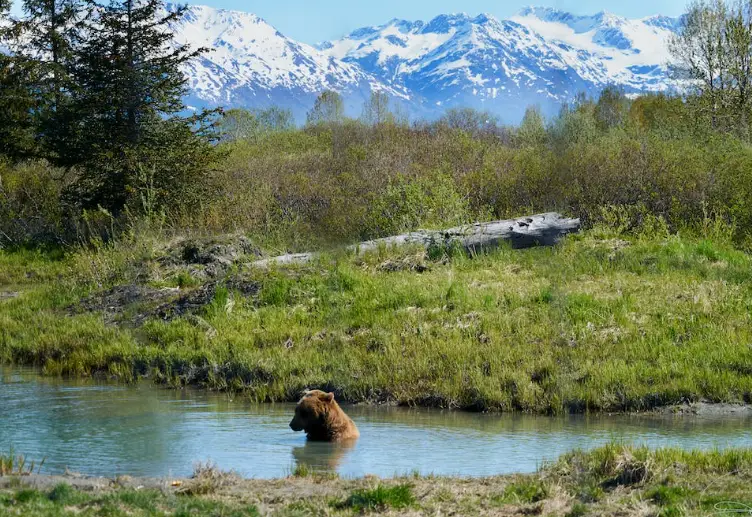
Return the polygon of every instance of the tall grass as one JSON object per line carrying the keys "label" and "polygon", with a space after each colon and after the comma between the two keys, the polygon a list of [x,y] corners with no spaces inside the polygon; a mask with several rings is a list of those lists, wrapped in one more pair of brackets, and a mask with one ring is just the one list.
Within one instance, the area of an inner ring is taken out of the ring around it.
{"label": "tall grass", "polygon": [[45,461],[43,458],[38,464],[35,460],[29,461],[24,455],[16,454],[12,447],[6,455],[0,455],[0,476],[27,476],[35,473],[40,473]]}

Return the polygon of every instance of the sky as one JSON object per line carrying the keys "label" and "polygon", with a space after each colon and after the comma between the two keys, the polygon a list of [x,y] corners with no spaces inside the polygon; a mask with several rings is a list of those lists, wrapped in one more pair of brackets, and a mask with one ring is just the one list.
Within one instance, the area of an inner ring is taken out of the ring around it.
{"label": "sky", "polygon": [[339,38],[360,27],[383,24],[393,18],[412,20],[427,20],[439,14],[463,12],[473,15],[488,13],[500,18],[508,18],[527,5],[554,7],[577,14],[589,15],[604,10],[631,18],[645,17],[658,14],[676,16],[683,13],[689,0],[632,0],[626,2],[622,0],[524,0],[520,1],[498,0],[192,0],[187,3],[209,5],[215,7],[251,12],[260,16],[288,37],[307,43],[312,43]]}

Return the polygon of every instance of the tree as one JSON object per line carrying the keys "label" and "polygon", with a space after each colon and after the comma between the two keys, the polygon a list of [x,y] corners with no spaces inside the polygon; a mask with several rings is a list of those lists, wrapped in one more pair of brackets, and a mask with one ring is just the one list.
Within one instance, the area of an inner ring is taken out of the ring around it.
{"label": "tree", "polygon": [[228,110],[224,112],[219,126],[220,138],[223,141],[234,141],[255,139],[260,131],[260,123],[257,116],[253,112],[243,109],[238,108]]}
{"label": "tree", "polygon": [[445,113],[438,122],[441,125],[453,130],[459,130],[474,136],[486,131],[496,128],[498,121],[498,117],[486,111],[479,111],[472,108],[452,108]]}
{"label": "tree", "polygon": [[22,7],[24,14],[23,19],[14,22],[15,35],[11,47],[15,56],[29,72],[26,82],[28,88],[34,92],[35,106],[32,112],[37,126],[38,154],[60,165],[73,165],[66,162],[65,157],[74,145],[71,138],[75,131],[70,111],[71,93],[76,88],[72,76],[76,58],[76,49],[82,36],[83,23],[90,12],[83,0],[23,0]]}
{"label": "tree", "polygon": [[9,0],[0,0],[0,154],[15,160],[31,157],[34,153],[36,148],[36,125],[33,115],[37,108],[35,99],[30,84],[38,80],[37,74],[38,70],[34,62],[30,62],[18,56],[5,54],[1,49],[2,46],[12,43],[16,31],[9,14],[11,4]]}
{"label": "tree", "polygon": [[321,93],[317,98],[312,109],[307,116],[307,124],[313,126],[320,125],[337,124],[343,122],[345,115],[343,99],[339,93],[328,90]]}
{"label": "tree", "polygon": [[671,39],[669,47],[674,59],[673,71],[675,78],[693,91],[696,95],[691,104],[696,108],[696,115],[708,118],[713,128],[725,130],[740,130],[746,133],[752,100],[750,93],[752,81],[752,3],[748,0],[742,0],[734,4],[728,4],[723,0],[697,0],[689,8],[680,31]]}
{"label": "tree", "polygon": [[294,116],[291,110],[282,108],[276,106],[272,106],[268,108],[253,111],[254,115],[258,118],[261,129],[265,132],[273,132],[288,131],[295,128],[295,123]]}
{"label": "tree", "polygon": [[373,91],[368,101],[366,101],[363,108],[362,119],[365,124],[375,126],[379,126],[385,124],[392,124],[396,121],[394,115],[390,109],[390,100],[388,95],[382,92]]}
{"label": "tree", "polygon": [[746,1],[734,5],[729,11],[725,26],[725,38],[727,42],[728,56],[727,55],[728,74],[734,93],[731,109],[737,116],[736,122],[740,129],[746,132],[748,128],[748,119],[750,108],[750,89],[752,82],[752,2]]}
{"label": "tree", "polygon": [[[75,158],[84,164],[84,176],[80,191],[84,205],[101,206],[115,212],[120,211],[137,192],[144,169],[150,174],[149,186],[157,191],[157,198],[161,199],[182,188],[177,182],[201,174],[211,154],[206,128],[212,124],[212,112],[186,117],[179,114],[186,109],[182,101],[186,88],[186,79],[180,68],[182,64],[200,54],[206,49],[192,50],[183,45],[174,45],[170,26],[184,15],[185,7],[165,8],[161,0],[111,0],[107,5],[94,4],[98,15],[87,26],[88,37],[80,48],[75,77],[77,84],[75,103],[76,118],[81,132]],[[161,158],[172,154],[173,149],[194,149],[191,161],[174,156],[169,162]]]}
{"label": "tree", "polygon": [[4,155],[14,160],[24,159],[33,157],[37,151],[37,143],[36,139],[37,125],[34,115],[38,108],[37,102],[32,91],[29,87],[29,81],[38,80],[38,69],[35,64],[18,57],[7,56],[0,53],[0,155]]}
{"label": "tree", "polygon": [[544,118],[538,106],[527,108],[517,133],[519,144],[524,147],[536,147],[544,144],[546,140],[546,131]]}
{"label": "tree", "polygon": [[606,130],[622,126],[626,120],[627,115],[629,111],[629,101],[622,90],[618,87],[614,86],[608,86],[603,89],[595,106],[595,117],[600,130]]}
{"label": "tree", "polygon": [[53,112],[62,101],[70,82],[70,73],[74,56],[74,47],[80,37],[81,26],[86,11],[81,0],[24,0],[22,5],[24,13],[23,21],[18,22],[22,37],[18,39],[15,51],[37,61],[44,68],[44,82],[40,84],[42,96],[48,95]]}

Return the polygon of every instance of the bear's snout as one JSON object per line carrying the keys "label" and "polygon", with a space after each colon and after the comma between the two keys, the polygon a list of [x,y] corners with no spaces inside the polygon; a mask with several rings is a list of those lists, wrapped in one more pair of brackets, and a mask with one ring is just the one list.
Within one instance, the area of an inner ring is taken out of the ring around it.
{"label": "bear's snout", "polygon": [[302,431],[303,430],[303,426],[301,426],[297,421],[296,423],[296,419],[294,419],[290,422],[289,426],[293,431],[298,432]]}

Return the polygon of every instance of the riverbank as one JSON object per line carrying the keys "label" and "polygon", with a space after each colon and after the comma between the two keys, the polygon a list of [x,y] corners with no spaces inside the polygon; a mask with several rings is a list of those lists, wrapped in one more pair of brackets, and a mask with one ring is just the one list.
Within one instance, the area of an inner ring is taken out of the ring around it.
{"label": "riverbank", "polygon": [[537,413],[646,411],[691,403],[744,405],[752,400],[752,319],[752,257],[732,246],[720,230],[692,235],[670,235],[657,226],[636,237],[601,228],[568,238],[560,247],[525,250],[502,249],[473,259],[444,249],[427,252],[414,248],[383,250],[359,258],[341,254],[327,255],[309,264],[268,269],[249,266],[265,254],[242,236],[182,239],[153,236],[71,253],[0,252],[0,351],[0,362],[39,366],[49,375],[102,376],[131,381],[144,376],[159,383],[241,392],[256,401],[295,401],[306,387],[334,391],[339,400],[354,403],[382,403],[488,411],[520,411]]}
{"label": "riverbank", "polygon": [[215,468],[199,467],[191,479],[88,478],[77,476],[43,476],[37,475],[0,477],[0,511],[5,515],[57,516],[62,515],[216,515],[231,516],[276,515],[345,515],[378,513],[384,515],[550,515],[577,516],[590,515],[651,516],[748,514],[752,508],[752,449],[743,449],[720,452],[689,452],[671,449],[652,451],[642,448],[612,445],[589,452],[573,452],[544,467],[537,474],[478,478],[457,478],[425,477],[341,479],[329,474],[314,474],[301,469],[286,479],[264,481],[243,479]]}

